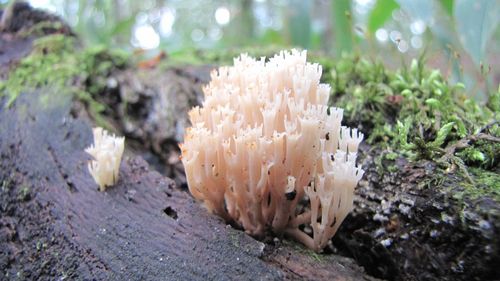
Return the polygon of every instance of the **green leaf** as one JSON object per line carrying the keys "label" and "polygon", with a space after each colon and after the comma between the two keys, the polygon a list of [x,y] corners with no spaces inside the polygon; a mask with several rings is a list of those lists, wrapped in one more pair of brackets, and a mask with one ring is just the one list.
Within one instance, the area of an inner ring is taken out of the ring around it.
{"label": "green leaf", "polygon": [[383,26],[386,21],[391,18],[392,12],[400,6],[393,0],[377,0],[375,5],[369,16],[367,27],[369,32],[373,34],[377,31],[376,30]]}
{"label": "green leaf", "polygon": [[398,120],[396,126],[396,127],[398,131],[397,139],[403,149],[410,150],[414,148],[415,148],[415,144],[411,143],[408,143],[408,136],[410,129],[411,124],[412,122],[410,118],[406,118],[402,124],[402,122]]}
{"label": "green leaf", "polygon": [[429,98],[425,100],[425,103],[430,106],[436,108],[438,108],[442,106],[441,102],[438,100],[434,98]]}
{"label": "green leaf", "polygon": [[264,31],[264,32],[258,39],[260,44],[271,45],[286,45],[286,43],[283,37],[280,32],[273,29],[268,29]]}
{"label": "green leaf", "polygon": [[334,45],[339,52],[340,53],[345,51],[348,52],[352,51],[353,45],[353,29],[352,22],[351,1],[347,0],[331,0],[332,5],[334,21],[335,41]]}
{"label": "green leaf", "polygon": [[441,0],[438,2],[442,4],[440,5],[444,7],[443,8],[449,16],[453,16],[453,4],[454,0]]}
{"label": "green leaf", "polygon": [[440,2],[442,6],[449,16],[452,16],[453,14],[453,8],[454,0],[440,0]]}
{"label": "green leaf", "polygon": [[121,34],[125,34],[129,33],[136,20],[135,17],[129,17],[129,18],[119,21],[113,26],[110,32],[109,36],[116,36]]}
{"label": "green leaf", "polygon": [[309,1],[293,0],[291,1],[290,10],[289,27],[290,31],[291,41],[293,45],[302,47],[303,48],[308,48],[310,44],[311,40],[311,20],[310,16],[311,8],[311,4]]}
{"label": "green leaf", "polygon": [[471,0],[457,0],[455,3],[454,15],[456,27],[461,42],[464,48],[471,57],[476,65],[479,67],[482,61],[484,60],[486,48],[498,24],[500,12],[500,1],[482,0],[473,1]]}
{"label": "green leaf", "polygon": [[471,154],[470,157],[472,160],[477,161],[481,161],[481,162],[485,160],[485,158],[484,154],[480,151],[476,149],[474,149]]}
{"label": "green leaf", "polygon": [[437,148],[441,146],[445,141],[447,137],[451,131],[455,123],[456,122],[449,122],[440,128],[440,130],[438,131],[436,139],[431,143],[431,146]]}

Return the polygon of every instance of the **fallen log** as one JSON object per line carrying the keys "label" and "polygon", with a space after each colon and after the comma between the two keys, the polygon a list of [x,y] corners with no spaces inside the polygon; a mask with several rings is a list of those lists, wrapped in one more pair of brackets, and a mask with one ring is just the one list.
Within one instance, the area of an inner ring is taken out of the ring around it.
{"label": "fallen log", "polygon": [[[41,89],[34,93],[23,93],[11,108],[0,111],[1,191],[0,249],[3,280],[17,277],[36,280],[58,278],[112,280],[120,279],[135,280],[143,279],[194,280],[248,280],[257,278],[263,280],[298,279],[331,280],[371,280],[350,260],[332,256],[319,258],[299,246],[285,245],[274,250],[233,228],[209,213],[185,192],[176,188],[173,181],[148,168],[148,164],[139,157],[128,155],[122,165],[119,182],[105,192],[99,192],[87,169],[88,156],[83,149],[92,142],[91,122],[70,116],[71,96],[52,93],[47,89]],[[42,103],[46,94],[58,100],[57,104],[47,106]]]}
{"label": "fallen log", "polygon": [[[143,159],[128,150],[122,163],[118,184],[100,193],[87,168],[89,157],[83,150],[92,143],[92,123],[82,109],[76,110],[74,96],[63,89],[49,86],[23,91],[10,107],[6,106],[6,97],[1,97],[0,120],[0,269],[0,279],[45,280],[119,280],[284,280],[374,280],[350,259],[334,256],[318,256],[294,243],[265,244],[228,225],[220,219],[210,214],[187,193],[176,186],[173,180],[152,170]],[[29,54],[33,38],[20,38],[3,33],[0,42],[0,60],[9,63],[2,66],[2,76],[6,77],[20,59]]]}

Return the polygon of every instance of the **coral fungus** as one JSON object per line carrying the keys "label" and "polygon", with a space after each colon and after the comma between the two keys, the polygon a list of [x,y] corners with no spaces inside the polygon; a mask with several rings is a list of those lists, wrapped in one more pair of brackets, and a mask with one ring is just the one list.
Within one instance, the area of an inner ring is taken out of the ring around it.
{"label": "coral fungus", "polygon": [[104,191],[106,187],[115,184],[118,179],[119,169],[124,148],[124,137],[116,137],[113,135],[109,135],[108,132],[101,128],[98,127],[93,129],[94,144],[84,150],[95,159],[90,161],[89,162],[88,167],[91,174],[98,185],[99,185],[100,191]]}
{"label": "coral fungus", "polygon": [[[205,99],[202,106],[193,108],[189,113],[192,127],[187,130],[184,142],[181,146],[183,163],[185,167],[189,190],[195,198],[203,201],[208,209],[229,221],[237,221],[250,235],[261,236],[266,232],[285,233],[317,251],[325,247],[351,209],[354,190],[364,171],[356,165],[357,150],[363,136],[358,130],[341,126],[343,109],[327,106],[330,90],[330,85],[319,83],[322,70],[320,65],[306,62],[306,51],[281,51],[267,61],[263,58],[256,60],[244,54],[234,60],[234,66],[220,68],[212,73],[210,82],[204,89]],[[312,237],[302,231],[304,225],[310,225],[313,231]]]}

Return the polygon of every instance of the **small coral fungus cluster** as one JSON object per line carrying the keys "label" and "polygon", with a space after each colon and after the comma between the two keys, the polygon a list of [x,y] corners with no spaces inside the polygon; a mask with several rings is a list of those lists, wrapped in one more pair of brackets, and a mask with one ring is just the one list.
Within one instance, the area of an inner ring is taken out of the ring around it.
{"label": "small coral fungus cluster", "polygon": [[109,133],[100,127],[93,128],[94,144],[84,150],[93,157],[93,160],[89,161],[88,168],[91,175],[99,186],[100,191],[105,191],[105,188],[114,184],[118,181],[119,169],[124,149],[124,145],[125,137],[117,137],[113,135],[109,135]]}
{"label": "small coral fungus cluster", "polygon": [[[188,129],[182,146],[182,161],[185,167],[189,189],[193,196],[203,202],[209,210],[229,220],[237,221],[250,235],[259,236],[270,230],[276,234],[284,233],[300,241],[312,249],[319,251],[326,246],[352,207],[354,189],[363,174],[363,170],[356,165],[357,149],[364,135],[341,125],[343,110],[327,106],[330,89],[328,85],[319,83],[322,70],[320,65],[306,62],[306,51],[291,50],[291,52],[283,51],[266,62],[264,58],[256,60],[244,54],[234,60],[234,66],[220,68],[212,73],[210,84],[204,88],[205,98],[202,107],[195,107],[190,113],[192,127]],[[302,231],[304,225],[310,225],[313,230],[312,237]]]}

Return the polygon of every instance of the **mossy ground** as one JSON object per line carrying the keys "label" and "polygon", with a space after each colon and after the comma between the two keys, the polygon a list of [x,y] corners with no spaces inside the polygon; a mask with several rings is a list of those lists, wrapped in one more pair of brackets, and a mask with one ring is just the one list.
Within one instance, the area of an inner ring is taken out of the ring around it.
{"label": "mossy ground", "polygon": [[[19,61],[9,74],[5,81],[0,81],[0,97],[6,97],[4,105],[8,109],[22,92],[30,91],[34,89],[49,86],[56,91],[60,91],[72,95],[85,103],[90,114],[99,125],[105,125],[105,121],[101,115],[105,108],[103,104],[96,102],[93,96],[98,95],[106,85],[106,79],[113,70],[124,67],[127,62],[127,55],[120,51],[110,51],[103,47],[79,48],[77,40],[73,37],[62,34],[51,34],[33,40],[32,50],[30,54]],[[50,104],[56,101],[45,101]]]}
{"label": "mossy ground", "polygon": [[[471,191],[475,186],[492,184],[492,188],[481,189],[481,192],[490,192],[500,202],[498,194],[498,167],[500,160],[500,88],[490,94],[488,102],[483,106],[470,99],[462,84],[451,85],[438,70],[427,69],[423,58],[417,59],[395,71],[388,70],[379,60],[353,55],[345,55],[336,60],[320,54],[309,55],[309,61],[319,62],[323,67],[322,81],[332,86],[331,104],[344,109],[345,120],[349,126],[356,126],[365,133],[367,142],[383,151],[375,160],[381,173],[397,171],[397,165],[391,163],[401,156],[413,161],[428,160],[438,163],[442,174],[455,170],[463,175]],[[21,92],[48,85],[73,95],[87,104],[89,112],[99,125],[107,125],[101,115],[106,105],[96,102],[94,98],[106,88],[107,79],[114,70],[125,67],[132,59],[121,51],[109,50],[103,47],[79,48],[74,37],[61,34],[53,34],[34,40],[32,53],[20,61],[5,81],[0,81],[0,94],[6,96],[6,106],[10,106]],[[269,56],[279,49],[271,46],[265,49],[248,48],[220,51],[187,51],[171,54],[159,64],[159,68],[182,64],[226,64],[232,62],[232,58],[243,52],[256,56]],[[483,181],[483,174],[492,173],[493,180]],[[476,194],[472,191],[465,194]]]}
{"label": "mossy ground", "polygon": [[470,174],[474,177],[474,182],[472,183],[467,182],[463,184],[463,191],[457,192],[454,194],[454,198],[461,200],[465,197],[468,197],[473,200],[481,198],[488,197],[492,198],[500,202],[500,177],[498,172],[494,172],[485,170],[480,168],[469,168]]}
{"label": "mossy ground", "polygon": [[[380,170],[394,171],[396,166],[388,164],[401,155],[414,162],[423,161],[433,161],[439,166],[436,174],[430,181],[439,183],[439,179],[452,172],[457,173],[464,178],[464,184],[469,187],[465,195],[479,194],[488,195],[500,203],[498,166],[500,161],[500,88],[490,94],[488,104],[480,105],[468,97],[472,95],[465,92],[463,84],[452,85],[438,70],[427,69],[423,58],[413,60],[409,66],[403,65],[399,70],[390,71],[379,61],[351,55],[345,56],[332,64],[326,64],[323,77],[324,81],[330,83],[333,89],[331,104],[344,108],[346,120],[350,126],[357,126],[368,135],[366,140],[369,144],[382,150],[381,154],[375,158],[375,163],[379,163]],[[489,180],[484,180],[484,174],[490,174]]]}

